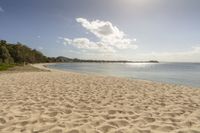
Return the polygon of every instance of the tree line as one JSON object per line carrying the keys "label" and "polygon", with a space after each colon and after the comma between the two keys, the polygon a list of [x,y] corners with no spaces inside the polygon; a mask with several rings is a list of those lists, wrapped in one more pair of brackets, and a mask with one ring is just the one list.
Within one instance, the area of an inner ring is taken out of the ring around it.
{"label": "tree line", "polygon": [[77,62],[81,60],[77,59],[73,59],[65,57],[60,56],[58,57],[48,57],[44,55],[43,54],[43,53],[35,49],[32,49],[25,45],[19,42],[15,44],[7,43],[8,42],[4,40],[0,40],[0,64],[20,64],[37,63],[41,63],[58,62]]}
{"label": "tree line", "polygon": [[12,44],[8,43],[4,40],[0,40],[0,63],[10,64],[19,63],[19,64],[24,63],[35,63],[48,62],[48,58],[45,56],[40,52],[35,49],[32,49],[28,47],[27,46],[20,43]]}

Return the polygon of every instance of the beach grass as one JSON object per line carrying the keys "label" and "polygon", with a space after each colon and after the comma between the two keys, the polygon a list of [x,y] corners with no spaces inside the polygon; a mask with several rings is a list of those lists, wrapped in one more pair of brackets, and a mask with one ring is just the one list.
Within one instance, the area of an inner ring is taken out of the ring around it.
{"label": "beach grass", "polygon": [[25,65],[21,64],[0,64],[0,72],[6,73],[10,73],[11,71],[11,73],[16,72],[36,72],[49,71],[47,70],[41,69],[34,67],[33,66],[29,64]]}
{"label": "beach grass", "polygon": [[9,69],[10,68],[14,67],[16,65],[14,64],[0,64],[0,71],[4,71]]}

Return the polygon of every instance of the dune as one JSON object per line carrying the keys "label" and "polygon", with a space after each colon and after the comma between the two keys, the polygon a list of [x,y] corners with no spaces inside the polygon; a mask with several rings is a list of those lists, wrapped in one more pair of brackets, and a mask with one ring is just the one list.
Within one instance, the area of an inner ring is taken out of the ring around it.
{"label": "dune", "polygon": [[170,133],[200,133],[200,88],[192,88],[184,86],[159,83],[149,81],[135,80],[113,77],[82,74],[61,71],[44,68],[42,64],[34,66],[41,69],[47,69],[52,71],[29,72],[7,73],[0,74],[0,133]]}

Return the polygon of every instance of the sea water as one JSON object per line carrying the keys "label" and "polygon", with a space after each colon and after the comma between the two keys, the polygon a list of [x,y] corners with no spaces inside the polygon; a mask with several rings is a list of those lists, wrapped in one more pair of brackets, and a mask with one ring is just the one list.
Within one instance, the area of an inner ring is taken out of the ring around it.
{"label": "sea water", "polygon": [[83,73],[92,73],[111,76],[128,77],[126,78],[138,79],[156,81],[160,82],[176,84],[192,86],[193,87],[200,87],[200,63],[57,63],[59,64],[53,64],[48,66],[51,68],[58,69],[68,71]]}

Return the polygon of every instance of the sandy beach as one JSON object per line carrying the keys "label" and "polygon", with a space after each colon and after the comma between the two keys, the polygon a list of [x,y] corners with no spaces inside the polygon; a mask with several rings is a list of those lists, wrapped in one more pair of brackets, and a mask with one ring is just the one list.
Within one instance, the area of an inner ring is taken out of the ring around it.
{"label": "sandy beach", "polygon": [[[200,133],[200,88],[191,88],[183,86],[165,84],[139,80],[131,80],[129,79],[105,76],[97,76],[52,70],[50,71],[45,71],[2,73],[0,75],[0,133],[163,133],[167,132],[178,133]],[[43,65],[35,65],[36,67],[44,69]]]}

